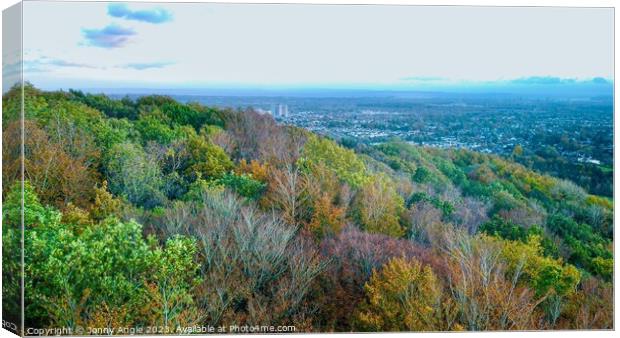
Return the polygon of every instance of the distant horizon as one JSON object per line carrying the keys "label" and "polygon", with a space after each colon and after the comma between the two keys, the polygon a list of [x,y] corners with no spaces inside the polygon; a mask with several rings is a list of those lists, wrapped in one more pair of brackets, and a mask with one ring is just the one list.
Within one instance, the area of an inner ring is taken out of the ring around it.
{"label": "distant horizon", "polygon": [[[116,95],[123,94],[162,94],[200,96],[204,95],[233,96],[258,96],[281,95],[285,94],[305,96],[316,94],[324,95],[333,94],[349,94],[362,95],[366,93],[370,95],[408,93],[441,94],[490,94],[546,96],[552,97],[559,96],[585,97],[613,95],[614,79],[595,78],[586,80],[570,79],[564,79],[552,77],[532,77],[500,81],[466,82],[453,83],[436,81],[414,86],[381,85],[363,84],[336,84],[280,85],[234,84],[229,84],[193,86],[167,86],[163,85],[118,87],[114,86],[43,86],[27,81],[37,88],[49,91],[60,90],[78,90],[91,93],[100,93]],[[4,92],[11,88],[5,88]]]}

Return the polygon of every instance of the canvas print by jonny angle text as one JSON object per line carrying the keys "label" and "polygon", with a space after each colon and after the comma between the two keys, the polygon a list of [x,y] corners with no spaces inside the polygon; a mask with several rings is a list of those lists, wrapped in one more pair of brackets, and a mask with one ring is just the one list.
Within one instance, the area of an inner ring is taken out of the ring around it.
{"label": "canvas print by jonny angle text", "polygon": [[614,8],[188,3],[23,1],[3,11],[2,176],[2,304],[4,328],[21,335],[89,335],[249,333],[548,330],[613,330],[614,205],[613,192]]}

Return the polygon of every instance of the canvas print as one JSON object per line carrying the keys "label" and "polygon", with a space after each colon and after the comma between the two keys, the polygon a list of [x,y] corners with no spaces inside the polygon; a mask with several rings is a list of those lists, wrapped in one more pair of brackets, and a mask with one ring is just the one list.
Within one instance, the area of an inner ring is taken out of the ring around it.
{"label": "canvas print", "polygon": [[25,1],[3,11],[2,176],[2,327],[20,335],[242,334],[247,333],[598,330],[613,330],[614,212],[613,187],[614,8],[437,6]]}

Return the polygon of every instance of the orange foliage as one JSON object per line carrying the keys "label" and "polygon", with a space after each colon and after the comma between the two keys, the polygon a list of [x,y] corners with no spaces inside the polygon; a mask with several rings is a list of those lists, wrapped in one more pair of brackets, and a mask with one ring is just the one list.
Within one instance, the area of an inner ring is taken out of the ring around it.
{"label": "orange foliage", "polygon": [[337,207],[332,204],[331,199],[327,193],[324,194],[314,202],[313,210],[313,214],[311,219],[307,226],[310,231],[319,239],[320,239],[326,236],[332,236],[338,234],[344,225],[345,220],[344,217],[344,209]]}
{"label": "orange foliage", "polygon": [[[92,188],[97,180],[98,175],[89,159],[92,154],[88,153],[72,155],[60,144],[53,141],[44,130],[38,127],[35,122],[24,120],[26,134],[24,146],[25,157],[24,162],[25,179],[29,180],[42,202],[46,204],[52,204],[62,209],[70,202],[79,207],[87,207],[92,200],[94,193]],[[12,182],[20,178],[21,158],[19,151],[21,140],[20,125],[18,120],[8,126],[3,132],[3,152],[5,156],[3,166],[3,175],[5,187],[10,187]]]}
{"label": "orange foliage", "polygon": [[266,182],[268,178],[268,165],[263,163],[263,164],[256,160],[252,160],[248,163],[246,159],[241,159],[235,171],[238,174],[249,174],[254,179],[259,181]]}

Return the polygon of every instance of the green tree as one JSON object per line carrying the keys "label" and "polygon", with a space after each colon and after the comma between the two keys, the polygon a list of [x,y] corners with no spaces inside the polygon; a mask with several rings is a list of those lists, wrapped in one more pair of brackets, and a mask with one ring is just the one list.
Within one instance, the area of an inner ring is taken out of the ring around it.
{"label": "green tree", "polygon": [[155,141],[161,144],[169,144],[176,136],[175,132],[169,125],[167,117],[157,110],[148,114],[143,114],[134,124],[137,131],[139,131],[144,142],[149,141]]}
{"label": "green tree", "polygon": [[531,235],[525,243],[518,241],[502,241],[502,255],[508,264],[508,271],[514,271],[521,268],[523,272],[522,280],[530,286],[536,292],[536,296],[541,297],[551,293],[563,296],[570,294],[575,291],[580,279],[580,273],[575,267],[569,264],[564,264],[561,259],[555,259],[550,257],[544,256],[540,236],[536,235]]}
{"label": "green tree", "polygon": [[230,171],[234,168],[233,162],[222,148],[212,142],[203,135],[190,135],[187,142],[189,161],[189,165],[184,174],[194,178],[199,177],[210,179],[214,179],[222,177],[226,173]]}
{"label": "green tree", "polygon": [[165,198],[161,190],[163,186],[162,173],[157,163],[145,153],[141,146],[133,143],[123,143],[113,146],[108,155],[109,158],[106,169],[109,186],[112,192],[125,198],[132,203],[149,208],[159,205],[163,202]]}
{"label": "green tree", "polygon": [[147,283],[147,297],[151,300],[146,308],[148,316],[148,325],[158,325],[164,327],[190,326],[199,322],[204,319],[204,314],[197,305],[192,292],[200,283],[199,272],[200,264],[197,260],[197,245],[195,239],[176,235],[167,241],[164,248],[156,248],[149,253],[147,260],[151,268]]}
{"label": "green tree", "polygon": [[264,191],[266,187],[266,184],[257,180],[253,179],[251,175],[247,174],[242,174],[226,173],[220,178],[214,181],[215,184],[220,184],[231,189],[241,196],[254,200],[258,199]]}
{"label": "green tree", "polygon": [[413,180],[418,183],[426,183],[429,179],[431,175],[431,172],[425,167],[418,167],[415,172],[413,176]]}
{"label": "green tree", "polygon": [[334,142],[325,138],[311,135],[305,145],[302,152],[302,156],[298,161],[298,165],[308,170],[312,170],[313,166],[321,163],[334,172],[335,172],[338,178],[343,181],[354,187],[358,187],[369,181],[369,177],[366,172],[366,167],[362,160],[351,150],[341,147]]}
{"label": "green tree", "polygon": [[480,225],[477,231],[493,236],[509,240],[527,243],[531,236],[539,236],[543,250],[543,253],[548,256],[558,256],[558,249],[555,243],[545,235],[543,228],[537,225],[533,225],[527,228],[513,223],[504,219],[497,215],[496,215],[490,220]]}
{"label": "green tree", "polygon": [[[75,329],[78,325],[83,326],[105,314],[109,315],[107,323],[114,322],[129,325],[153,325],[153,318],[144,317],[145,309],[166,316],[173,324],[178,321],[175,316],[180,313],[192,313],[193,307],[190,292],[197,280],[199,266],[195,260],[197,249],[195,241],[184,237],[175,237],[168,240],[164,248],[159,247],[155,238],[144,239],[141,225],[134,222],[121,222],[112,216],[99,223],[78,228],[61,222],[62,214],[54,209],[42,206],[30,186],[26,183],[24,192],[25,202],[24,206],[25,224],[24,241],[26,325],[34,327],[61,326]],[[19,221],[21,212],[21,190],[18,184],[11,191],[6,201],[4,210],[3,242],[8,249],[17,242],[13,240],[20,232],[19,226],[10,225]],[[2,273],[15,273],[16,266],[8,265]],[[155,299],[149,286],[154,286],[157,295],[166,295]]]}
{"label": "green tree", "polygon": [[592,273],[598,274],[609,281],[612,276],[611,270],[604,267],[612,265],[613,259],[613,255],[609,248],[610,241],[604,238],[594,231],[590,225],[586,223],[577,223],[574,219],[561,215],[552,215],[547,221],[547,228],[553,233],[561,237],[566,246],[571,249],[571,253],[568,259],[569,262],[587,270]]}

